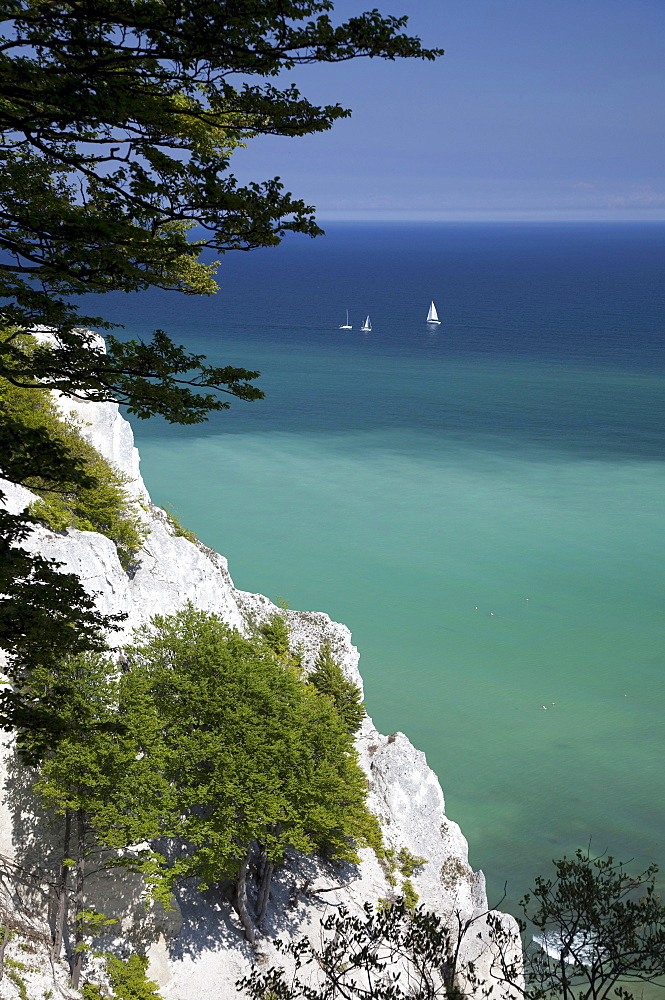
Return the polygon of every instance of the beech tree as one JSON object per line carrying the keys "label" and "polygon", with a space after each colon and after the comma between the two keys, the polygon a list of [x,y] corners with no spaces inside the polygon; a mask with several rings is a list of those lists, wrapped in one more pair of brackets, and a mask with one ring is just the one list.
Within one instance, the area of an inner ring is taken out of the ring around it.
{"label": "beech tree", "polygon": [[284,666],[299,667],[301,660],[299,655],[291,649],[290,632],[286,616],[286,604],[260,624],[258,628],[258,634],[261,638],[275,659]]}
{"label": "beech tree", "polygon": [[269,80],[297,65],[365,57],[434,59],[439,52],[402,33],[406,20],[369,11],[336,26],[331,20],[332,0],[248,0],[92,0],[43,4],[40,0],[5,0],[0,51],[0,244],[0,300],[3,325],[22,331],[38,322],[54,327],[60,339],[26,356],[8,336],[0,353],[0,373],[22,385],[39,383],[85,399],[120,399],[140,418],[159,412],[168,420],[190,424],[227,405],[219,392],[251,399],[262,394],[249,384],[258,373],[232,368],[211,368],[158,333],[150,344],[108,339],[108,354],[101,353],[80,326],[109,327],[100,317],[81,316],[71,300],[75,294],[158,287],[193,294],[213,294],[216,265],[200,261],[205,248],[217,254],[277,244],[287,230],[318,235],[312,208],[285,192],[278,178],[241,187],[228,169],[233,149],[260,134],[298,136],[324,130],[350,112],[338,105],[314,106],[292,86],[277,87]]}
{"label": "beech tree", "polygon": [[[60,956],[66,923],[71,927],[69,958],[74,988],[78,986],[90,922],[95,923],[95,915],[87,909],[85,887],[88,877],[103,868],[127,864],[118,854],[108,852],[108,848],[123,848],[169,832],[174,810],[172,789],[163,773],[160,729],[140,678],[118,674],[117,666],[107,656],[89,653],[63,660],[56,666],[36,668],[29,678],[30,695],[48,705],[58,721],[58,741],[45,742],[41,731],[31,727],[18,731],[18,751],[28,762],[38,765],[38,778],[34,787],[43,804],[64,818],[60,869],[56,884],[52,952],[54,959]],[[151,851],[135,858],[137,865],[149,866]]]}
{"label": "beech tree", "polygon": [[[358,844],[377,844],[377,823],[365,805],[367,783],[357,760],[351,733],[331,700],[302,679],[299,668],[270,647],[262,635],[247,638],[209,614],[189,606],[173,616],[156,618],[138,633],[119,665],[106,654],[85,654],[32,670],[25,684],[24,697],[47,706],[58,720],[58,738],[50,741],[31,725],[18,732],[18,752],[39,771],[35,787],[44,805],[63,817],[60,873],[55,879],[53,955],[59,957],[66,924],[70,927],[72,982],[78,984],[90,921],[98,918],[87,908],[86,880],[103,868],[129,867],[145,876],[152,896],[166,903],[181,880],[195,878],[201,888],[229,879],[235,886],[234,903],[247,939],[252,942],[266,915],[273,872],[289,848],[305,853],[324,852],[327,857],[355,862]],[[155,838],[166,847],[160,852],[147,848],[127,854],[122,850]]]}
{"label": "beech tree", "polygon": [[[356,860],[355,841],[367,842],[376,836],[376,822],[365,806],[366,778],[358,764],[351,735],[333,705],[303,681],[294,667],[282,664],[261,639],[247,639],[215,617],[189,607],[172,617],[155,619],[136,644],[126,650],[129,670],[144,677],[163,736],[162,760],[177,802],[178,836],[191,847],[165,866],[157,884],[168,891],[183,878],[196,876],[203,886],[229,878],[235,881],[235,904],[247,937],[251,942],[266,913],[272,873],[289,847],[307,854],[322,849],[331,857]],[[250,883],[256,883],[256,899],[251,899]]]}

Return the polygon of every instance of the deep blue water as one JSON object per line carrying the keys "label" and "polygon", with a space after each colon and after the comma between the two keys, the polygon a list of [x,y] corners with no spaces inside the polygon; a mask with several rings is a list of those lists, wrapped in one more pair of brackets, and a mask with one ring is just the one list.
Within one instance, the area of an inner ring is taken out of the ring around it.
{"label": "deep blue water", "polygon": [[[227,557],[237,586],[287,598],[292,607],[325,610],[351,627],[360,650],[368,708],[384,733],[402,728],[422,750],[441,778],[450,811],[470,840],[472,864],[485,869],[492,895],[509,879],[509,897],[518,896],[550,859],[583,844],[641,862],[663,858],[663,576],[665,224],[494,224],[334,224],[322,239],[290,238],[280,248],[226,257],[217,295],[205,301],[163,293],[107,297],[92,304],[136,337],[160,328],[214,362],[260,369],[266,401],[241,404],[197,427],[173,428],[158,420],[134,423],[146,480],[157,502],[173,504],[181,520]],[[424,321],[432,297],[444,323],[433,331]],[[348,307],[354,331],[337,330]],[[367,312],[374,326],[370,335],[358,331]]]}

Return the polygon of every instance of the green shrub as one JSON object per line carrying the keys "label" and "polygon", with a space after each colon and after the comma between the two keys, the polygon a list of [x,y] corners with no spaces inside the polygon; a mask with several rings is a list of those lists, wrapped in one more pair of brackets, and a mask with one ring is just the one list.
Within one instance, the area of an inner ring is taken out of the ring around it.
{"label": "green shrub", "polygon": [[427,859],[413,855],[406,847],[402,847],[397,854],[397,867],[404,878],[409,879],[421,869],[427,863]]}
{"label": "green shrub", "polygon": [[419,897],[415,889],[411,880],[413,875],[417,873],[424,865],[428,863],[426,859],[412,854],[406,847],[402,847],[397,854],[396,860],[399,871],[403,878],[402,889],[402,894],[406,907],[411,911],[415,910],[418,903]]}
{"label": "green shrub", "polygon": [[287,607],[286,603],[280,602],[280,610],[275,612],[259,625],[258,632],[263,642],[274,658],[281,666],[294,668],[299,675],[301,664],[301,656],[299,650],[290,648],[290,630],[287,622],[286,611]]}
{"label": "green shrub", "polygon": [[99,987],[89,983],[85,983],[82,988],[81,993],[83,1000],[104,1000],[103,996]]}
{"label": "green shrub", "polygon": [[419,901],[419,897],[410,879],[408,878],[404,880],[402,888],[402,894],[405,905],[409,911],[414,911]]}
{"label": "green shrub", "polygon": [[39,497],[29,507],[29,513],[56,532],[71,527],[86,531],[96,531],[111,539],[116,546],[121,563],[125,569],[131,565],[140,547],[145,534],[139,517],[136,502],[126,492],[127,477],[111,465],[85,440],[77,423],[60,415],[49,392],[34,387],[22,389],[0,378],[0,402],[6,414],[28,430],[45,431],[54,443],[64,448],[85,470],[86,482],[55,482],[37,475],[25,480],[25,486]]}
{"label": "green shrub", "polygon": [[315,687],[318,692],[330,698],[350,733],[356,732],[360,726],[365,715],[365,711],[359,687],[352,682],[347,680],[340,666],[335,660],[329,643],[325,642],[321,647],[316,661],[314,670],[307,678],[309,683]]}
{"label": "green shrub", "polygon": [[[113,991],[113,1000],[162,1000],[157,983],[146,978],[146,971],[149,963],[146,957],[134,954],[125,960],[112,956],[107,957],[106,969]],[[104,996],[98,986],[86,982],[81,991],[83,1000],[103,1000]]]}
{"label": "green shrub", "polygon": [[[167,523],[171,530],[172,535],[185,538],[193,543],[198,541],[196,534],[183,526],[179,521],[171,509],[161,508],[166,516]],[[170,504],[166,506],[170,507]]]}
{"label": "green shrub", "polygon": [[[398,873],[402,878],[401,894],[405,904],[410,911],[415,909],[419,898],[411,881],[412,877],[427,863],[427,859],[414,855],[404,846],[398,852],[393,848],[387,848],[384,843],[379,828],[378,837],[369,843],[373,849],[386,878],[392,889],[397,889],[398,883]],[[391,906],[397,897],[393,893],[390,898],[380,901],[384,907]]]}
{"label": "green shrub", "polygon": [[30,1000],[29,996],[28,996],[26,984],[22,977],[16,971],[9,971],[6,976],[15,984],[21,1000]]}
{"label": "green shrub", "polygon": [[115,1000],[162,1000],[156,983],[146,977],[146,971],[149,963],[146,957],[134,954],[126,960],[122,960],[115,957],[109,957],[107,961],[107,971],[114,993]]}

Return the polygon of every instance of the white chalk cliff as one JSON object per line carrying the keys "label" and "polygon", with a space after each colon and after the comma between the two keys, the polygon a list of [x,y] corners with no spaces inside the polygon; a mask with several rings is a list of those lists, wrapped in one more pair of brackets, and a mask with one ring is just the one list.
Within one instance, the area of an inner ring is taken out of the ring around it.
{"label": "white chalk cliff", "polygon": [[[156,614],[172,614],[188,601],[242,630],[277,610],[267,598],[235,589],[224,558],[203,545],[175,535],[166,514],[151,504],[139,472],[139,459],[130,426],[113,403],[77,403],[61,398],[60,407],[78,416],[86,436],[102,455],[131,479],[130,489],[140,498],[147,534],[135,571],[128,575],[121,566],[113,542],[98,534],[74,530],[58,533],[39,527],[30,538],[30,548],[63,564],[63,571],[76,573],[104,613],[127,612],[124,632],[111,640],[121,646],[135,627]],[[477,973],[489,984],[493,958],[484,877],[468,865],[467,844],[457,824],[446,817],[443,793],[424,756],[403,734],[381,735],[367,718],[357,739],[361,762],[369,777],[369,806],[380,820],[387,847],[404,848],[428,861],[412,879],[422,904],[446,917],[478,918],[463,945],[462,964],[475,960]],[[155,905],[145,909],[138,876],[107,877],[88,887],[99,910],[119,921],[107,946],[121,948],[123,942],[150,955],[150,975],[159,982],[164,1000],[226,1000],[237,996],[235,981],[249,971],[256,956],[243,938],[236,916],[222,890],[182,890],[171,913]],[[260,939],[261,961],[266,968],[275,956],[272,937],[316,932],[323,917],[342,903],[354,911],[391,893],[385,875],[370,848],[362,851],[362,864],[350,875],[316,859],[293,855],[275,876],[264,933]],[[36,816],[28,818],[30,774],[21,774],[7,746],[5,784],[9,791],[0,810],[0,853],[26,861],[37,853],[43,865],[48,851],[49,827]],[[289,611],[288,619],[293,639],[304,651],[304,664],[310,667],[323,640],[329,641],[347,676],[361,686],[357,652],[347,628],[322,613]],[[9,507],[20,510],[30,499],[29,492],[5,485]],[[41,980],[35,970],[24,973],[27,984],[47,990],[51,969]],[[61,995],[71,996],[63,970],[55,972]],[[504,928],[517,939],[516,925],[511,917],[502,916]],[[5,977],[2,997],[14,998],[15,985]],[[498,986],[492,996],[506,997],[510,991]]]}

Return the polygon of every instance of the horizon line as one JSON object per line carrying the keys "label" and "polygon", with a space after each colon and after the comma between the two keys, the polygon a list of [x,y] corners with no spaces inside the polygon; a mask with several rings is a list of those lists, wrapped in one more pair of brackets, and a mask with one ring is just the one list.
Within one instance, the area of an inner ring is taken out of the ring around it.
{"label": "horizon line", "polygon": [[592,223],[596,224],[617,223],[629,223],[660,224],[665,223],[665,212],[657,215],[627,215],[616,213],[601,215],[588,213],[571,215],[555,213],[492,213],[482,212],[436,213],[424,212],[414,213],[400,212],[376,214],[362,211],[354,212],[332,212],[328,210],[315,211],[315,219],[321,223],[330,222],[353,222],[456,223],[468,222],[483,223],[499,222],[522,223]]}

